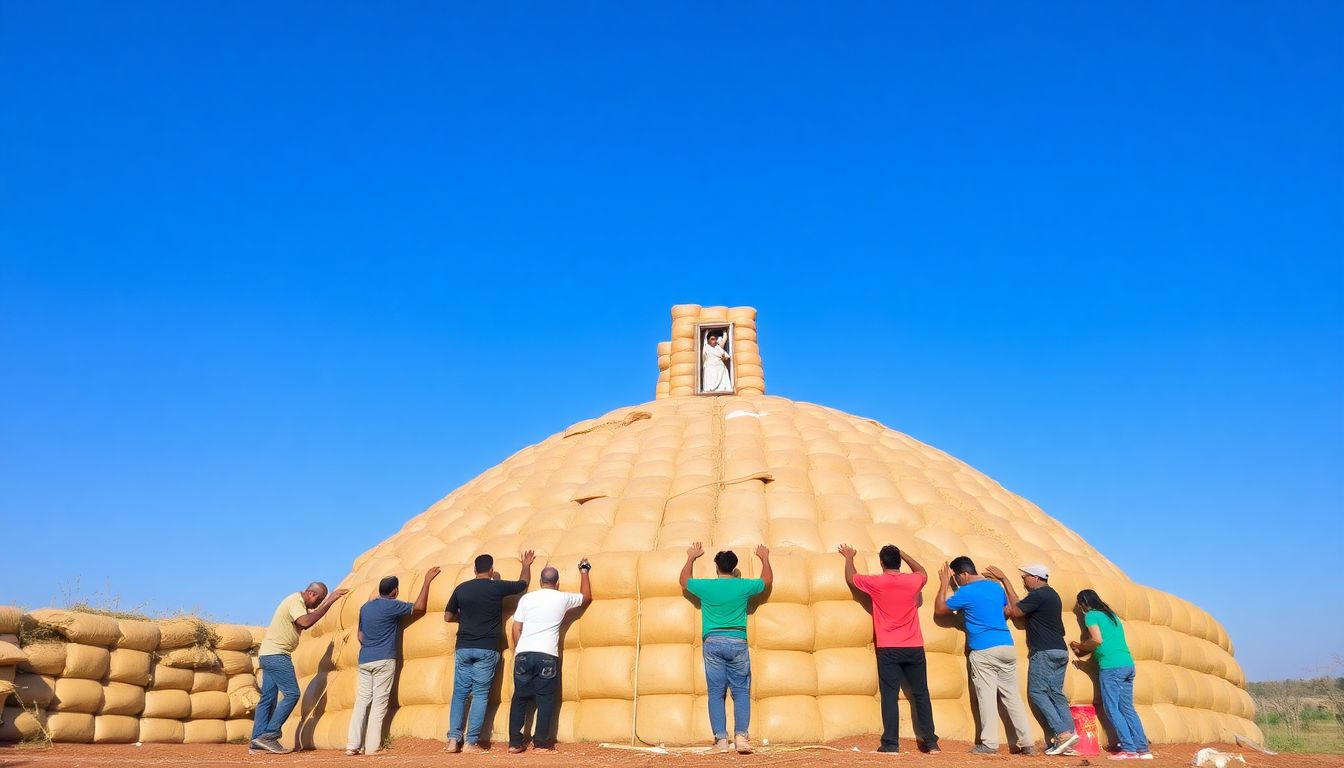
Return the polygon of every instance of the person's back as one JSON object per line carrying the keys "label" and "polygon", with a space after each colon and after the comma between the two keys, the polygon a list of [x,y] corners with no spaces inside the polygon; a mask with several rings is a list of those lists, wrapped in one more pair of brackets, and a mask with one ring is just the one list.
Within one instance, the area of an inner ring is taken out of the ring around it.
{"label": "person's back", "polygon": [[378,595],[360,607],[358,623],[358,638],[361,644],[356,673],[356,699],[347,729],[347,756],[365,752],[376,755],[382,743],[382,728],[396,671],[397,639],[401,617],[423,614],[427,610],[429,593],[433,581],[440,574],[440,568],[436,566],[427,570],[418,597],[414,603],[399,600],[399,579],[394,576],[385,577],[379,582]]}
{"label": "person's back", "polygon": [[[1007,592],[999,583],[979,575],[972,560],[966,556],[959,556],[944,566],[935,605],[935,616],[945,616],[957,612],[961,614],[967,635],[968,658],[980,721],[980,742],[970,751],[980,754],[992,754],[998,751],[998,710],[995,699],[1002,703],[1008,716],[1021,753],[1027,755],[1036,754],[1026,709],[1021,698],[1016,670],[1017,658],[1005,613],[1009,605]],[[959,587],[955,595],[947,596],[948,589],[954,584]]]}
{"label": "person's back", "polygon": [[1088,627],[1096,627],[1101,631],[1102,640],[1092,653],[1100,669],[1112,669],[1122,667],[1134,666],[1135,662],[1128,646],[1123,626],[1119,619],[1099,610],[1088,610],[1084,616],[1084,624]]}
{"label": "person's back", "polygon": [[[921,590],[927,583],[927,572],[917,561],[894,545],[887,544],[878,551],[882,572],[871,576],[858,573],[855,563],[856,549],[843,544],[837,549],[845,560],[845,577],[849,584],[871,597],[883,732],[877,752],[892,753],[899,752],[900,717],[898,703],[899,693],[903,686],[908,686],[918,749],[932,753],[940,751],[934,724],[927,682],[927,662],[918,614]],[[902,562],[910,567],[911,573],[900,573]]]}
{"label": "person's back", "polygon": [[521,572],[517,581],[499,580],[493,568],[494,558],[486,553],[475,558],[475,577],[456,586],[445,608],[444,620],[459,622],[454,656],[454,680],[446,751],[484,752],[478,742],[484,721],[489,691],[501,657],[503,599],[527,590],[534,553],[529,549],[521,554]]}
{"label": "person's back", "polygon": [[983,650],[1006,645],[1011,646],[1013,642],[1003,610],[1007,602],[1006,592],[998,583],[987,579],[980,579],[961,586],[956,593],[947,599],[946,604],[950,608],[961,613],[966,627],[968,648],[972,650]]}

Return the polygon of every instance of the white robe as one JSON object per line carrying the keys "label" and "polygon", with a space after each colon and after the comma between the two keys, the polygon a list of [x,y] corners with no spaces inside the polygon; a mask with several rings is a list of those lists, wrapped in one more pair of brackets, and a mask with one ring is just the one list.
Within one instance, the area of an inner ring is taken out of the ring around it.
{"label": "white robe", "polygon": [[728,354],[721,346],[716,346],[706,343],[702,348],[702,392],[732,392],[733,388],[729,371],[724,361]]}

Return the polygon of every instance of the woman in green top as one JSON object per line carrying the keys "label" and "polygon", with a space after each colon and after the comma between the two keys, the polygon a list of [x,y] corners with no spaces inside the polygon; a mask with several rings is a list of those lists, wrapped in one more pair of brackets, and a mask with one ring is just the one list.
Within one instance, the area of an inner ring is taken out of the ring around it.
{"label": "woman in green top", "polygon": [[1082,612],[1088,635],[1082,642],[1074,641],[1069,644],[1077,656],[1094,655],[1098,665],[1103,708],[1115,729],[1119,744],[1120,751],[1109,758],[1115,760],[1136,759],[1153,760],[1143,727],[1134,705],[1133,694],[1135,675],[1134,661],[1126,642],[1123,626],[1113,609],[1102,600],[1094,590],[1087,589],[1078,593],[1076,610]]}

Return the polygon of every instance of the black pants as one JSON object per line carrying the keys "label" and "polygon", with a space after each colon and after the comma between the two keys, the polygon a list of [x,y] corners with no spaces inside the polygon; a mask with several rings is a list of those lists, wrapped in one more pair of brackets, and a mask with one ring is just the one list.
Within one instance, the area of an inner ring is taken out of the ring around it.
{"label": "black pants", "polygon": [[877,659],[881,709],[884,730],[879,749],[892,752],[899,748],[899,719],[898,698],[903,682],[909,683],[914,729],[919,741],[925,749],[938,748],[938,738],[935,732],[927,680],[927,666],[924,648],[877,648]]}
{"label": "black pants", "polygon": [[535,699],[536,713],[533,728],[533,746],[545,748],[553,746],[552,733],[559,676],[560,659],[553,655],[535,652],[526,652],[517,655],[514,660],[514,690],[510,707],[509,738],[509,747],[522,747],[524,742],[523,728],[529,706]]}

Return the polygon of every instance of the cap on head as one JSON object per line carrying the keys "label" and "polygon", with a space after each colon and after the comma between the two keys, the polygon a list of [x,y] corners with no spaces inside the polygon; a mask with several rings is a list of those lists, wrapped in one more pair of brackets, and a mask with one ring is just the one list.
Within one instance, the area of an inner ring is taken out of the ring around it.
{"label": "cap on head", "polygon": [[488,554],[483,554],[476,557],[474,561],[474,572],[477,574],[484,574],[490,572],[493,568],[494,561],[492,556]]}
{"label": "cap on head", "polygon": [[387,576],[380,580],[378,588],[380,596],[387,597],[392,595],[399,587],[399,579],[395,576]]}
{"label": "cap on head", "polygon": [[1040,579],[1048,581],[1049,577],[1049,571],[1048,567],[1042,564],[1032,564],[1018,568],[1022,573],[1036,577]]}

